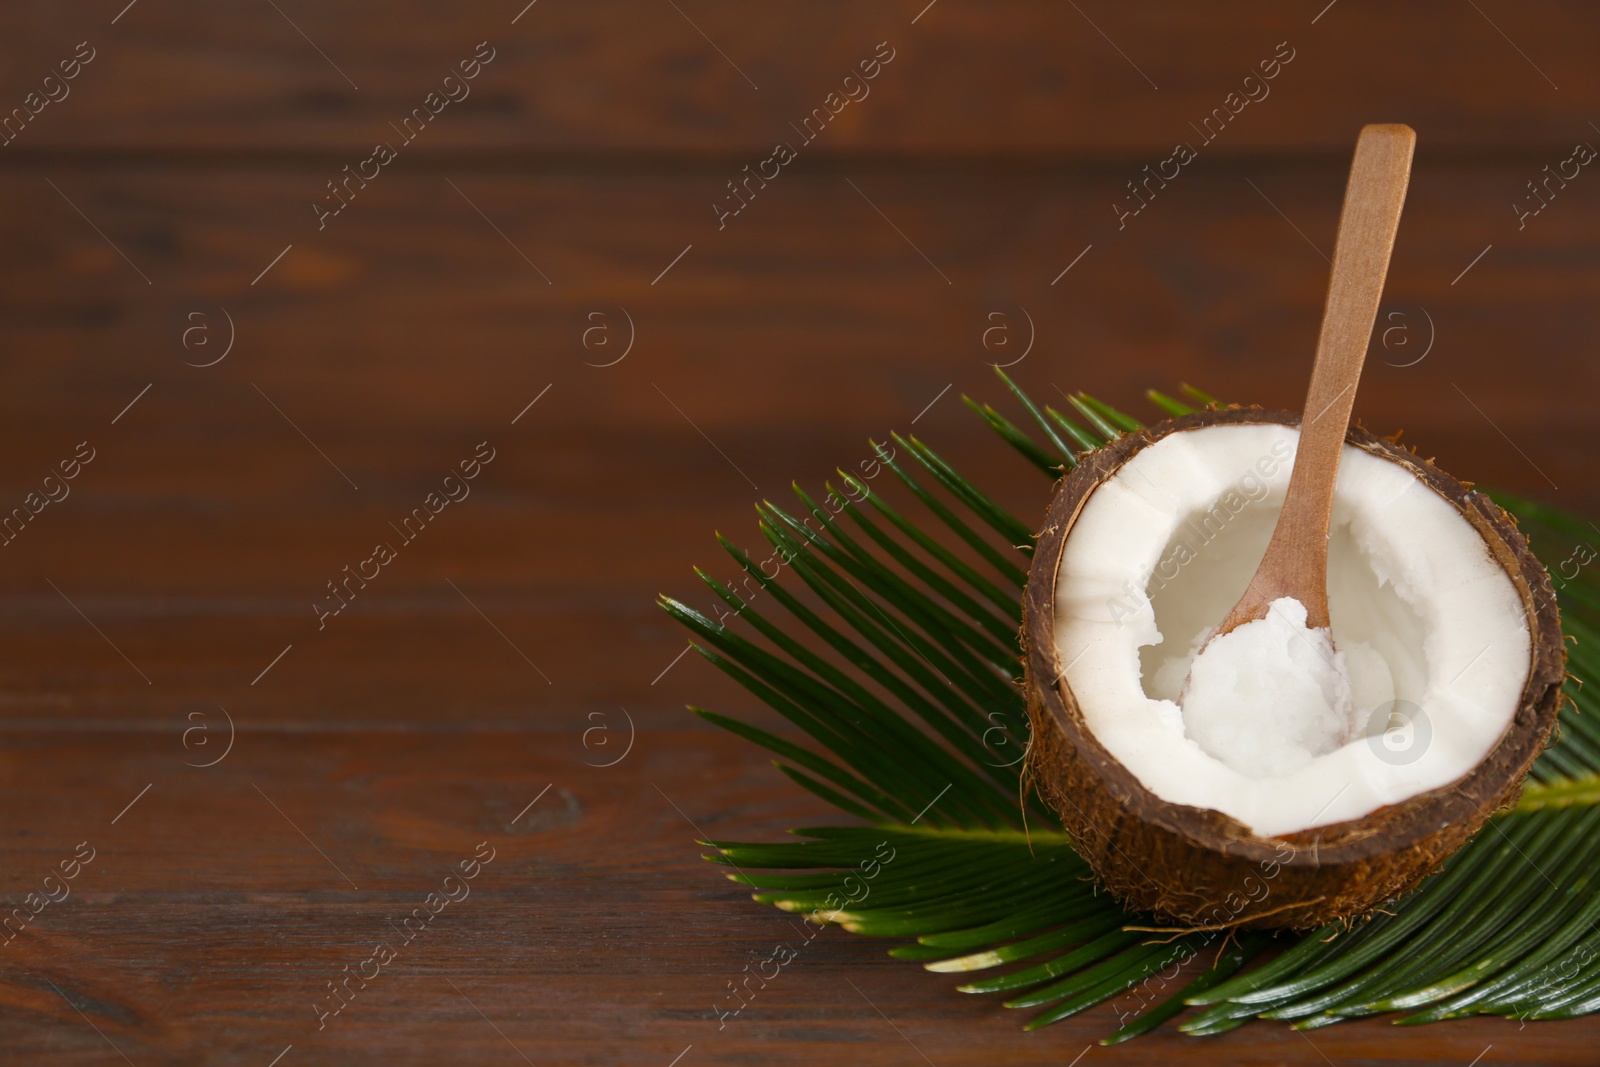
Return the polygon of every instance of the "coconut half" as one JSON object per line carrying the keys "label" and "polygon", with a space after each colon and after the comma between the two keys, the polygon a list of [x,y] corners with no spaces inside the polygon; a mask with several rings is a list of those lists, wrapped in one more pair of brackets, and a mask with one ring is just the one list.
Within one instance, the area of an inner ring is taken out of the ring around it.
{"label": "coconut half", "polygon": [[1204,411],[1152,426],[1085,455],[1058,485],[1026,584],[1023,632],[1031,723],[1030,772],[1101,881],[1124,902],[1192,926],[1316,926],[1369,911],[1415,884],[1466,841],[1496,809],[1516,801],[1529,766],[1550,740],[1561,698],[1566,659],[1553,588],[1512,519],[1491,500],[1388,440],[1352,428],[1341,459],[1329,544],[1329,632],[1307,631],[1292,599],[1279,601],[1267,619],[1241,627],[1194,660],[1251,579],[1281,510],[1298,438],[1298,415],[1249,409]]}

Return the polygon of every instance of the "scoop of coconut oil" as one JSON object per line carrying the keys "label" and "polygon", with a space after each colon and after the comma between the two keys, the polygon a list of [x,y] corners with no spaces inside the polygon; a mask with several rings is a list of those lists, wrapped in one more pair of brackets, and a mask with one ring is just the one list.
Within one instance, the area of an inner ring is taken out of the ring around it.
{"label": "scoop of coconut oil", "polygon": [[1296,599],[1287,597],[1273,601],[1266,616],[1205,642],[1192,662],[1181,703],[1185,734],[1211,756],[1247,777],[1264,778],[1292,772],[1345,744],[1352,732],[1353,697],[1345,657],[1334,648],[1329,630],[1308,628],[1306,608]]}

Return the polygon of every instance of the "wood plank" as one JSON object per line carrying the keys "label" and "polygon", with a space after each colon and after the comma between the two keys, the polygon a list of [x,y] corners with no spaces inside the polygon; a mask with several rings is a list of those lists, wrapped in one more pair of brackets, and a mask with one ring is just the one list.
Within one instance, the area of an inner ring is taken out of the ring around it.
{"label": "wood plank", "polygon": [[[1022,343],[1024,309],[1038,327],[1036,348],[1010,371],[1047,401],[1079,386],[1135,411],[1143,387],[1193,381],[1226,398],[1298,405],[1321,303],[1341,178],[1337,167],[1206,165],[1172,186],[1120,232],[1102,216],[1103,178],[995,169],[977,186],[959,175],[861,172],[858,182],[955,284],[950,285],[836,174],[798,172],[719,233],[701,211],[702,176],[578,179],[471,173],[459,177],[510,238],[545,261],[560,283],[548,285],[438,176],[395,173],[320,235],[302,214],[311,174],[64,171],[58,183],[156,283],[149,286],[35,174],[3,177],[6,244],[25,251],[6,273],[12,343],[0,360],[0,491],[15,506],[83,439],[99,450],[63,500],[0,552],[0,628],[17,653],[3,665],[12,723],[133,721],[180,733],[188,710],[228,707],[251,730],[317,722],[510,725],[526,714],[557,714],[580,735],[586,714],[626,709],[651,728],[686,702],[736,696],[730,687],[660,674],[685,646],[650,600],[660,591],[710,606],[689,567],[732,575],[710,531],[756,545],[749,504],[870,458],[866,438],[914,428],[1029,522],[1045,501],[1044,482],[997,445],[956,398],[1002,396],[986,362],[1015,357],[982,345],[999,312]],[[1595,334],[1600,212],[1578,186],[1518,232],[1502,199],[1520,171],[1423,167],[1402,228],[1382,331],[1356,413],[1385,433],[1397,428],[1459,475],[1597,512],[1600,498],[1590,404],[1598,373],[1581,338]],[[485,438],[499,451],[473,488],[324,634],[311,605]],[[637,349],[614,367],[584,366],[587,313],[603,308],[620,336],[622,307],[638,327]],[[182,365],[211,357],[180,343],[198,307],[221,337],[219,308],[235,317],[238,350],[211,369]],[[656,286],[649,282],[689,242],[697,246]],[[289,242],[296,246],[257,286],[250,281]],[[453,581],[504,631],[504,639],[448,584]],[[296,647],[258,686],[249,684],[290,643]],[[457,683],[464,669],[480,683],[468,696]]]}
{"label": "wood plank", "polygon": [[[183,768],[171,741],[134,734],[7,734],[0,763],[1,834],[12,859],[0,873],[8,897],[23,894],[84,839],[97,850],[64,901],[47,906],[7,948],[13,965],[0,973],[0,1037],[15,1056],[67,1064],[116,1062],[108,1040],[134,1063],[266,1063],[291,1044],[282,1064],[378,1054],[395,1063],[435,1062],[444,1047],[460,1062],[518,1062],[507,1041],[532,1062],[649,1063],[715,1063],[813,1064],[820,1053],[877,1065],[917,1062],[919,1050],[943,1065],[1069,1061],[1110,1027],[1109,1005],[1030,1036],[995,999],[957,995],[950,980],[884,957],[886,947],[830,929],[724,1029],[710,1007],[753,953],[799,937],[781,912],[755,904],[695,855],[697,835],[759,838],[827,814],[779,778],[750,746],[718,734],[664,732],[606,771],[579,767],[521,731],[449,739],[391,734],[252,736],[211,770]],[[1335,1062],[1465,1063],[1491,1043],[1503,1063],[1587,1064],[1584,1021],[1524,1027],[1503,1020],[1470,1020],[1398,1035],[1384,1021],[1368,1020],[1301,1035],[1277,1025],[1255,1025],[1207,1042],[1165,1031],[1138,1043],[1090,1052],[1096,1063],[1138,1063],[1178,1055],[1193,1063],[1302,1063],[1315,1049]],[[384,919],[400,919],[482,842],[495,851],[462,900],[449,906],[321,1031],[313,1003],[329,982],[398,937]],[[74,803],[39,805],[36,798],[67,789]],[[153,787],[113,825],[109,822],[147,782]]]}
{"label": "wood plank", "polygon": [[[810,146],[826,155],[1112,155],[1155,163],[1217,108],[1235,109],[1208,154],[1344,153],[1363,121],[1404,120],[1418,129],[1423,145],[1463,154],[1556,149],[1593,136],[1586,104],[1600,88],[1589,54],[1599,16],[1589,7],[1548,0],[1515,5],[1385,4],[1372,0],[1275,4],[1237,0],[1211,5],[1009,3],[1002,14],[961,0],[777,5],[754,17],[730,2],[525,4],[513,1],[467,13],[414,0],[388,5],[380,21],[361,5],[248,5],[223,15],[198,0],[125,7],[125,0],[108,0],[90,9],[39,5],[17,13],[1,52],[0,105],[17,108],[86,39],[96,57],[22,128],[3,154],[15,156],[71,150],[198,157],[220,151],[263,159],[285,150],[328,153],[354,165],[485,40],[496,54],[458,104],[446,104],[407,153],[469,152],[512,157],[723,155],[754,164],[816,108],[884,41],[895,57]],[[1280,46],[1294,58],[1269,83],[1244,83]]]}
{"label": "wood plank", "polygon": [[[1012,372],[1037,393],[1082,387],[1132,407],[1145,387],[1192,380],[1221,395],[1268,404],[1298,404],[1322,301],[1342,168],[1201,163],[1118,229],[1110,175],[991,170],[977,183],[964,173],[857,172],[852,178],[823,171],[788,175],[719,232],[705,175],[582,178],[458,175],[497,228],[557,281],[549,285],[439,176],[399,172],[370,187],[321,233],[307,208],[316,173],[56,172],[79,206],[154,282],[146,283],[38,174],[0,178],[13,212],[0,225],[0,237],[20,252],[4,276],[12,297],[0,411],[17,433],[0,479],[16,495],[86,435],[109,443],[83,494],[123,477],[171,492],[191,475],[219,500],[270,491],[301,503],[348,501],[348,484],[288,423],[291,418],[365,492],[399,508],[478,440],[529,435],[539,456],[507,446],[517,492],[607,493],[668,439],[701,451],[693,471],[631,479],[637,501],[747,499],[752,488],[864,458],[863,438],[908,425],[948,385],[955,387],[916,426],[931,430],[969,424],[955,402],[961,391],[997,395],[988,364],[1016,352],[984,348],[985,330],[1003,320],[1021,344],[1025,311],[1036,326],[1037,346]],[[1600,208],[1577,182],[1520,230],[1510,204],[1527,172],[1513,167],[1437,168],[1422,157],[1379,322],[1386,347],[1356,409],[1374,428],[1402,427],[1464,474],[1519,489],[1587,484],[1595,467],[1587,401],[1597,374],[1580,339],[1595,335]],[[223,308],[236,323],[238,350],[215,368],[186,368],[180,339],[200,312],[221,341]],[[638,341],[624,362],[601,369],[582,341],[598,312],[622,341],[625,310]],[[510,422],[549,384],[553,391],[514,428]],[[152,382],[152,389],[115,428],[110,420]],[[1507,373],[1510,352],[1527,371]]]}

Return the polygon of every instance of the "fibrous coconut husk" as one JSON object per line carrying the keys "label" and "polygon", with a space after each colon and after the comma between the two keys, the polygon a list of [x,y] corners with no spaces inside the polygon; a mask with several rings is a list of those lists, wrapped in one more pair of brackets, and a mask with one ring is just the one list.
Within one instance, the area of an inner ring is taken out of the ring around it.
{"label": "fibrous coconut husk", "polygon": [[1064,548],[1085,501],[1133,455],[1169,434],[1210,426],[1269,422],[1298,426],[1298,414],[1233,408],[1199,412],[1153,425],[1079,457],[1079,464],[1059,482],[1038,541],[1024,596],[1023,640],[1032,735],[1027,767],[1038,789],[1054,809],[1102,884],[1129,907],[1154,912],[1186,927],[1280,927],[1307,929],[1366,913],[1415,885],[1473,836],[1494,811],[1516,803],[1529,768],[1548,743],[1557,719],[1566,660],[1554,590],[1513,519],[1487,497],[1393,442],[1353,426],[1347,443],[1404,467],[1469,521],[1513,582],[1525,607],[1532,651],[1529,673],[1515,717],[1497,744],[1479,764],[1453,783],[1348,821],[1274,838],[1260,838],[1237,820],[1213,810],[1170,803],[1155,795],[1106,750],[1090,730],[1066,679],[1054,638],[1057,577]]}

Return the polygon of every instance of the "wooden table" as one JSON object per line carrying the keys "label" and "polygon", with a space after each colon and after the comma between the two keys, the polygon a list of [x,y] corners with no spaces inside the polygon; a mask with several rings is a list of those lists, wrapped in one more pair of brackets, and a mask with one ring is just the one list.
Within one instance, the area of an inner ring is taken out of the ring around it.
{"label": "wooden table", "polygon": [[[1348,152],[1363,121],[1407,121],[1420,132],[1417,166],[1358,417],[1406,436],[1462,476],[1600,514],[1595,421],[1600,179],[1585,169],[1530,192],[1597,132],[1596,12],[1573,4],[1282,4],[822,3],[758,10],[726,2],[334,5],[113,0],[8,13],[0,113],[17,106],[1,150],[0,510],[23,506],[0,548],[0,847],[8,908],[85,843],[94,860],[0,952],[0,1046],[14,1063],[818,1064],[1150,1063],[1592,1063],[1596,1024],[1457,1023],[1401,1032],[1373,1020],[1304,1035],[1267,1023],[1204,1042],[1171,1032],[1104,1050],[1108,1008],[1028,1036],[1021,1017],[836,930],[723,1029],[710,1008],[747,960],[791,931],[697,857],[696,836],[757,838],[830,817],[751,748],[697,722],[683,703],[772,719],[683,649],[686,639],[651,603],[658,590],[704,599],[689,567],[719,561],[712,530],[755,541],[750,503],[865,457],[867,436],[912,427],[1026,517],[1041,514],[1045,487],[990,439],[957,398],[999,398],[995,361],[1044,398],[1082,387],[1130,408],[1144,388],[1191,381],[1229,399],[1296,405],[1310,361]],[[474,855],[494,857],[420,936],[404,943],[396,924]],[[409,541],[395,529],[486,442],[494,458]],[[385,940],[404,946],[336,1017],[315,1008]],[[382,541],[399,547],[336,615],[329,592]],[[1169,180],[1149,182],[1182,141],[1196,150]],[[70,483],[45,477],[87,453]]]}

